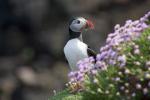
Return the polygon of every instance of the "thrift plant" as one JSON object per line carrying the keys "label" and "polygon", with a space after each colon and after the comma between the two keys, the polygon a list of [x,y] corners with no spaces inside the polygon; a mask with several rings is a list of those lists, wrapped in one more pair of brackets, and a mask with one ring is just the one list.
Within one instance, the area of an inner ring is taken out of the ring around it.
{"label": "thrift plant", "polygon": [[68,88],[64,91],[57,94],[53,97],[49,99],[52,100],[143,100],[150,99],[150,28],[149,24],[150,12],[148,12],[143,18],[142,16],[139,20],[131,21],[133,20],[128,20],[126,21],[124,26],[120,26],[118,23],[114,28],[114,32],[109,34],[106,40],[106,45],[100,48],[100,51],[96,58],[96,60],[92,57],[83,59],[77,63],[78,71],[71,72],[68,74],[69,78],[70,81],[66,84]]}

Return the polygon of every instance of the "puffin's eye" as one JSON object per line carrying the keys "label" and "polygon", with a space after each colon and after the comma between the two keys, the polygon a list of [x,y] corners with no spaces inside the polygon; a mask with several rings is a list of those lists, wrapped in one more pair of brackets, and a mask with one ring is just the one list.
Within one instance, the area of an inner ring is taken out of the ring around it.
{"label": "puffin's eye", "polygon": [[77,20],[77,24],[80,24],[80,22],[81,21]]}

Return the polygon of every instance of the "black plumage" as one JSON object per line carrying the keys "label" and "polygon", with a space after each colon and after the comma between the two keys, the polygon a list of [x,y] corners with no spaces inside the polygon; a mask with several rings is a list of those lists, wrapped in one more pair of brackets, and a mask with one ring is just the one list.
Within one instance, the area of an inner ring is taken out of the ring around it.
{"label": "black plumage", "polygon": [[90,56],[94,57],[95,61],[96,59],[96,57],[97,53],[92,49],[88,46],[87,51],[89,58]]}

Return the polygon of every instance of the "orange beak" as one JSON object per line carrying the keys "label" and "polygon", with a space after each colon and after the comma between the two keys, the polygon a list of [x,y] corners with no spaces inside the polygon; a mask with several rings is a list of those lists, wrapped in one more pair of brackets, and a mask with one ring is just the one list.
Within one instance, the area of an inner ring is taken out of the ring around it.
{"label": "orange beak", "polygon": [[94,25],[92,21],[88,20],[87,20],[86,24],[86,28],[93,29],[94,29]]}
{"label": "orange beak", "polygon": [[94,25],[92,21],[88,20],[87,19],[85,26],[84,26],[79,30],[82,31],[84,29],[94,29]]}

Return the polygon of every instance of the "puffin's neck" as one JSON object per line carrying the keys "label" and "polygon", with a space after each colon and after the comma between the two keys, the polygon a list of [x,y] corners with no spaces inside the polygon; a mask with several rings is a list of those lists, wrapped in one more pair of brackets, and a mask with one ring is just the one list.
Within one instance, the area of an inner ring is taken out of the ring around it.
{"label": "puffin's neck", "polygon": [[81,41],[83,41],[82,37],[82,33],[80,32],[73,32],[69,27],[69,39],[73,39],[77,38]]}

